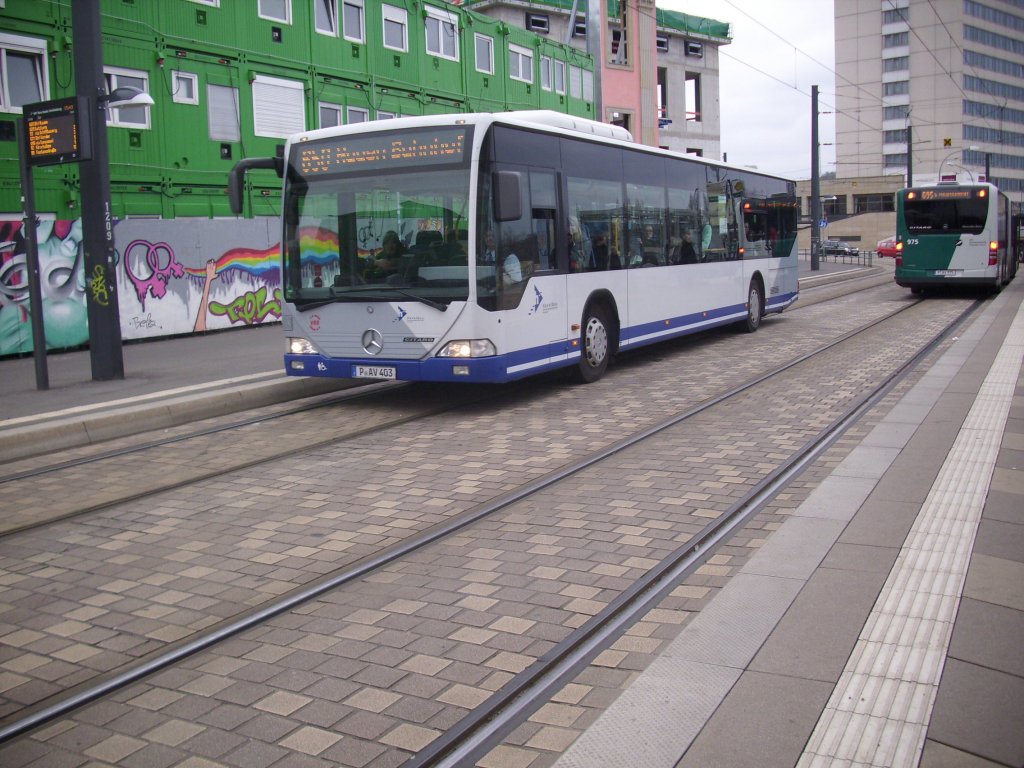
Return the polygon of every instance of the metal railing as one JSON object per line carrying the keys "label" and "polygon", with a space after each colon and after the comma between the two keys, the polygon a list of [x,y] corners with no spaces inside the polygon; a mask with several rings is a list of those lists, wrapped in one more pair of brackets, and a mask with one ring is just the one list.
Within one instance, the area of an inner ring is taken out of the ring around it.
{"label": "metal railing", "polygon": [[[872,266],[875,255],[874,250],[860,250],[856,253],[852,254],[840,254],[819,252],[819,262],[826,263],[832,263],[856,265],[861,266]],[[811,249],[799,249],[798,254],[800,259],[811,261]]]}

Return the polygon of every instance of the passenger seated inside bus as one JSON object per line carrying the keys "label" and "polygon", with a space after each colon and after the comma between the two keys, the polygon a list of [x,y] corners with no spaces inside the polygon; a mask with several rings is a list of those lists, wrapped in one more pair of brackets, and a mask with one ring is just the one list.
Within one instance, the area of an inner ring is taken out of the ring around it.
{"label": "passenger seated inside bus", "polygon": [[692,232],[689,230],[685,230],[681,241],[678,246],[673,263],[680,264],[686,264],[697,263],[697,253],[692,238]]}

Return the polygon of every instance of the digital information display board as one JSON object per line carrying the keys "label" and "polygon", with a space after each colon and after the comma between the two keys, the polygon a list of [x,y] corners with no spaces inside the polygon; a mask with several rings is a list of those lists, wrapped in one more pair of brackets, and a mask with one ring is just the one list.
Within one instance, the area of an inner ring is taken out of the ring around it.
{"label": "digital information display board", "polygon": [[955,200],[968,199],[977,195],[978,189],[925,189],[920,191],[920,198],[925,201],[932,200]]}
{"label": "digital information display board", "polygon": [[72,97],[26,105],[23,109],[24,128],[27,140],[29,166],[36,166],[74,162],[91,159],[91,144],[85,119],[86,99]]}
{"label": "digital information display board", "polygon": [[293,145],[294,158],[292,165],[305,177],[332,173],[378,171],[399,169],[406,166],[422,166],[463,163],[466,156],[469,129],[465,126],[453,126],[339,137],[319,141],[308,146]]}

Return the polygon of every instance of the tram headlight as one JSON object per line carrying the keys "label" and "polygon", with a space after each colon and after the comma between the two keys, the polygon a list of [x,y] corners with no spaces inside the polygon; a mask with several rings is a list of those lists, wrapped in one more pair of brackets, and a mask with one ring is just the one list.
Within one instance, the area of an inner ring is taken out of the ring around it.
{"label": "tram headlight", "polygon": [[496,349],[493,343],[487,339],[476,339],[472,340],[457,340],[449,342],[438,353],[438,357],[461,358],[472,358],[492,356],[496,355]]}
{"label": "tram headlight", "polygon": [[290,354],[317,354],[316,348],[307,339],[299,337],[289,337],[287,340],[287,349]]}

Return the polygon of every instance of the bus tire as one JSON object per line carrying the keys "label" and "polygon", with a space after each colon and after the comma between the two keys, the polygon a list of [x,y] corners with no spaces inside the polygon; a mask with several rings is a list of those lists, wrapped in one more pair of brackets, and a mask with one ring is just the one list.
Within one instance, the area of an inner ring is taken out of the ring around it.
{"label": "bus tire", "polygon": [[592,383],[601,378],[607,369],[611,355],[610,335],[609,331],[610,327],[606,311],[603,306],[596,304],[589,306],[584,315],[581,333],[581,342],[580,359],[575,372],[576,379],[582,383]]}
{"label": "bus tire", "polygon": [[748,291],[747,313],[746,319],[741,323],[741,327],[745,332],[752,333],[756,331],[760,326],[762,318],[764,314],[764,301],[762,289],[758,280],[755,279],[751,281]]}

